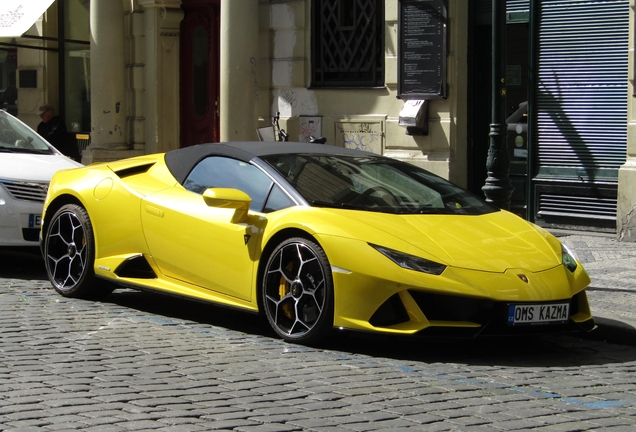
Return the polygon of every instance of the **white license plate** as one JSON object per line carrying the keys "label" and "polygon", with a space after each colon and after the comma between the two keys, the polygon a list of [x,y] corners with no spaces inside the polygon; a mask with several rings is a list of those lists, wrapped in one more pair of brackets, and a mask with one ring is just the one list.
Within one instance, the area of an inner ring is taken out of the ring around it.
{"label": "white license plate", "polygon": [[42,215],[40,214],[29,214],[29,223],[28,221],[29,228],[37,228],[41,226],[41,219]]}
{"label": "white license plate", "polygon": [[568,321],[569,315],[569,303],[554,303],[550,304],[512,304],[508,305],[508,325],[551,324],[564,323]]}

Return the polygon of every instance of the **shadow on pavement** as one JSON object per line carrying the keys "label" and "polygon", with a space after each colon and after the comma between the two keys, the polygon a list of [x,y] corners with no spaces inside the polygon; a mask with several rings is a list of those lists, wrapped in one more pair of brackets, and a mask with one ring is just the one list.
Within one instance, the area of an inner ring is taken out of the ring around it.
{"label": "shadow on pavement", "polygon": [[141,311],[173,318],[180,320],[184,320],[221,327],[250,334],[275,338],[275,333],[267,324],[266,319],[255,313],[218,306],[213,304],[159,293],[145,292],[125,289],[116,291],[103,300],[104,303],[111,303]]}
{"label": "shadow on pavement", "polygon": [[[584,336],[579,333],[563,335],[487,338],[470,340],[453,339],[445,340],[434,340],[417,337],[398,337],[334,330],[331,337],[326,341],[309,349],[336,351],[349,354],[433,363],[437,362],[491,366],[497,365],[506,366],[569,367],[632,361],[636,361],[636,348],[603,342],[607,339],[590,340],[589,334]],[[114,292],[104,301],[144,312],[213,326],[244,333],[246,341],[253,335],[279,340],[263,316],[256,314],[160,294],[125,290]],[[289,347],[287,343],[280,341],[282,346]]]}
{"label": "shadow on pavement", "polygon": [[0,278],[12,279],[35,280],[47,280],[46,272],[43,260],[39,248],[35,247],[31,248],[3,248],[0,248]]}
{"label": "shadow on pavement", "polygon": [[621,321],[603,317],[596,316],[594,319],[598,327],[592,332],[585,334],[585,338],[605,342],[632,346],[636,346],[636,328],[631,325]]}

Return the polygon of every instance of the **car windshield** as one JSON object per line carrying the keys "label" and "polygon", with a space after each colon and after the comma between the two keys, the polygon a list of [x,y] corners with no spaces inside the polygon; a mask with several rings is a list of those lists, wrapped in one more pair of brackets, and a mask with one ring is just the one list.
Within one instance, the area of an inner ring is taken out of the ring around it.
{"label": "car windshield", "polygon": [[0,110],[0,152],[13,152],[26,153],[49,154],[53,154],[54,152],[42,137],[41,137],[34,131],[16,118],[4,111]]}
{"label": "car windshield", "polygon": [[262,158],[279,172],[312,206],[353,209],[404,214],[464,214],[477,215],[497,211],[496,207],[490,205],[483,200],[455,185],[415,165],[383,157],[303,154],[293,155],[268,155]]}

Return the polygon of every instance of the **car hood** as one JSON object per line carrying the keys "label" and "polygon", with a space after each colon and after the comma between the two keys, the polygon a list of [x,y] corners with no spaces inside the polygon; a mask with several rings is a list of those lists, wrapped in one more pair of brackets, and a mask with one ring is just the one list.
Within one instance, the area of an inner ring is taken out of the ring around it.
{"label": "car hood", "polygon": [[75,168],[83,166],[79,163],[74,161],[63,155],[43,155],[23,153],[0,153],[0,176],[4,179],[49,182],[56,171],[63,169]]}
{"label": "car hood", "polygon": [[[545,231],[509,212],[500,211],[483,215],[390,215],[379,213],[355,212],[355,223],[362,232],[355,234],[357,238],[369,238],[368,242],[377,241],[379,245],[391,248],[432,260],[454,267],[493,272],[503,272],[509,269],[523,269],[534,272],[546,270],[561,264],[561,252],[558,240]],[[390,236],[378,235],[376,240],[370,238],[369,233],[381,231]],[[414,247],[405,250],[404,242]]]}

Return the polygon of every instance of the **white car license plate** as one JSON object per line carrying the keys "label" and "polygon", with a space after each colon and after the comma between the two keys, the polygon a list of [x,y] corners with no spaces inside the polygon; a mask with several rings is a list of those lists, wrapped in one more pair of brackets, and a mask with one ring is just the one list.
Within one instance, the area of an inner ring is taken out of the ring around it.
{"label": "white car license plate", "polygon": [[41,214],[29,214],[29,220],[28,225],[29,223],[29,228],[37,228],[41,226]]}
{"label": "white car license plate", "polygon": [[552,324],[564,323],[568,321],[569,315],[569,303],[554,303],[550,304],[512,304],[508,305],[508,325]]}

